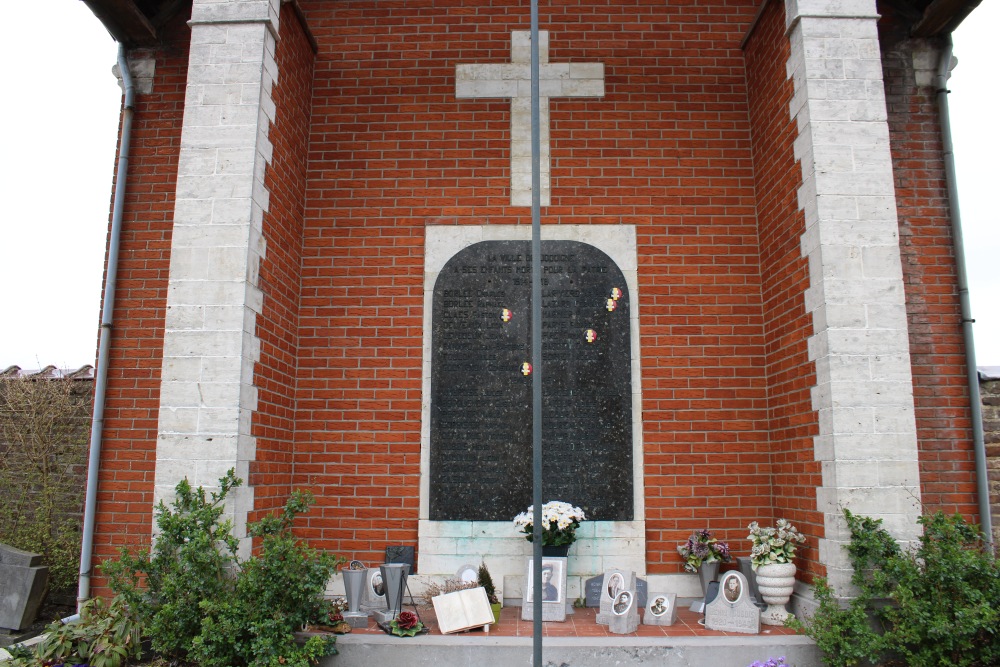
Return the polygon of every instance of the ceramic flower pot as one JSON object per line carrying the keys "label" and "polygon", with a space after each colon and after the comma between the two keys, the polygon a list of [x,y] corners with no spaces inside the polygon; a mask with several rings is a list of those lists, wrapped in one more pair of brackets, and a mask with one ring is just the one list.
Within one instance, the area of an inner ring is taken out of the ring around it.
{"label": "ceramic flower pot", "polygon": [[543,545],[542,550],[543,557],[567,557],[570,546],[572,545],[569,544],[557,546]]}
{"label": "ceramic flower pot", "polygon": [[762,613],[761,622],[768,625],[783,625],[789,614],[785,607],[789,600],[794,589],[796,567],[794,563],[765,564],[757,568],[757,583],[761,596],[768,606]]}

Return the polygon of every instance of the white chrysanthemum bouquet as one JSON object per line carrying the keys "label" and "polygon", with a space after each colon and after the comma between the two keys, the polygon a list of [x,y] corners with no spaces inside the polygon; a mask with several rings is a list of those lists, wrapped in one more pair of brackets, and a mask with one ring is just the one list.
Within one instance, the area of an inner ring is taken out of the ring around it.
{"label": "white chrysanthemum bouquet", "polygon": [[[575,532],[581,521],[586,519],[583,509],[561,501],[551,501],[544,504],[542,510],[543,546],[562,546],[571,544],[576,540]],[[514,526],[523,533],[529,542],[533,542],[533,504],[526,511],[519,514],[513,520]]]}

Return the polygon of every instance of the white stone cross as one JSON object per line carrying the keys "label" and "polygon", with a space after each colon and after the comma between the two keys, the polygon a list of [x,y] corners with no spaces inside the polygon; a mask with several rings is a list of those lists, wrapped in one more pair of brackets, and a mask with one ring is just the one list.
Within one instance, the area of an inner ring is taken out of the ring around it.
{"label": "white stone cross", "polygon": [[[530,31],[512,31],[511,63],[499,64],[459,64],[456,68],[456,95],[459,99],[482,98],[511,98],[511,206],[531,206],[531,120]],[[539,31],[539,78],[541,205],[546,206],[550,203],[549,97],[604,97],[604,63],[548,63],[548,31]]]}

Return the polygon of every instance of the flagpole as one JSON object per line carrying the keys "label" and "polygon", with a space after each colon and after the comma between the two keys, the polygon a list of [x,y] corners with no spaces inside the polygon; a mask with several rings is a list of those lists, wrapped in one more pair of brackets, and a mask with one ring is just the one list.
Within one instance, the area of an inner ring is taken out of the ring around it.
{"label": "flagpole", "polygon": [[543,607],[542,588],[542,410],[542,334],[540,202],[541,198],[540,153],[539,42],[538,0],[530,0],[530,46],[531,60],[530,64],[531,150],[532,284],[531,294],[532,312],[532,360],[533,428],[532,432],[533,454],[533,666],[542,667],[542,611]]}

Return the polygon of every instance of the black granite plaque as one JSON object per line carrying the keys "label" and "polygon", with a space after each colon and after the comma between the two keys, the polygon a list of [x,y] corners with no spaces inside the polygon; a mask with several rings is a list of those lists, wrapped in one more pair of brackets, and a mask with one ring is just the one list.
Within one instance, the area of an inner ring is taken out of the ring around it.
{"label": "black granite plaque", "polygon": [[403,545],[391,545],[385,547],[385,563],[390,564],[405,564],[409,565],[408,575],[418,574],[415,567],[415,550],[413,546]]}
{"label": "black granite plaque", "polygon": [[[442,269],[433,291],[432,333],[430,519],[435,520],[477,520],[508,521],[531,504],[532,472],[532,379],[523,366],[531,360],[531,264],[529,241],[486,241],[461,250]],[[573,241],[542,241],[543,423],[543,495],[546,500],[562,500],[582,507],[590,520],[632,520],[633,514],[630,317],[629,292],[622,272],[608,256],[591,245]]]}
{"label": "black granite plaque", "polygon": [[585,606],[589,608],[596,608],[600,607],[600,603],[603,586],[603,575],[599,575],[586,580],[584,585],[585,593]]}

